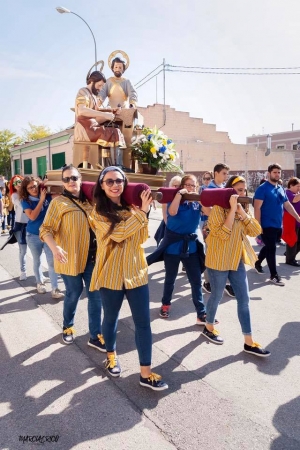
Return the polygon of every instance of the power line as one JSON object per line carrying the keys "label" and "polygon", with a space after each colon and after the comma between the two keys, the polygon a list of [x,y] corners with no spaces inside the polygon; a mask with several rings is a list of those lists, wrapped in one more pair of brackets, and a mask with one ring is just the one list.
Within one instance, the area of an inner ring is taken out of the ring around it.
{"label": "power line", "polygon": [[179,70],[165,69],[169,72],[174,72],[195,73],[207,74],[228,75],[238,75],[242,76],[251,75],[260,75],[258,76],[267,75],[274,75],[272,76],[279,75],[300,75],[300,72],[257,72],[259,73],[253,72],[242,73],[236,72],[227,72],[207,71],[203,71],[183,70]]}
{"label": "power line", "polygon": [[182,66],[166,64],[166,67],[172,67],[190,69],[212,70],[296,70],[300,69],[300,67],[274,67],[276,68],[270,67],[250,67],[246,68],[228,67],[207,67],[187,66]]}
{"label": "power line", "polygon": [[163,65],[161,64],[158,66],[152,71],[137,83],[134,85],[136,86],[142,82],[144,80],[150,75],[154,72],[161,66]]}
{"label": "power line", "polygon": [[143,83],[136,87],[135,85],[135,88],[138,89],[148,82],[149,81],[155,77],[163,71],[163,69],[160,70],[160,71],[155,74],[150,78]]}

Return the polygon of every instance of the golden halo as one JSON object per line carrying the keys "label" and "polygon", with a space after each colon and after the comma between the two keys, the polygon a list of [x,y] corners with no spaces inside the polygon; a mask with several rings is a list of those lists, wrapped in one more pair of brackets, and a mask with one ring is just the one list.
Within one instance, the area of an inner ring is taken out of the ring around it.
{"label": "golden halo", "polygon": [[117,51],[112,52],[108,58],[108,64],[110,68],[111,66],[112,60],[116,55],[120,53],[126,61],[125,66],[125,70],[129,67],[130,61],[129,57],[128,56],[124,51],[120,50],[115,50]]}
{"label": "golden halo", "polygon": [[104,65],[104,61],[102,60],[100,60],[98,61],[92,65],[92,66],[89,71],[87,75],[86,80],[88,80],[92,71],[92,70],[96,65],[96,67],[102,63],[101,67],[99,71],[102,72]]}

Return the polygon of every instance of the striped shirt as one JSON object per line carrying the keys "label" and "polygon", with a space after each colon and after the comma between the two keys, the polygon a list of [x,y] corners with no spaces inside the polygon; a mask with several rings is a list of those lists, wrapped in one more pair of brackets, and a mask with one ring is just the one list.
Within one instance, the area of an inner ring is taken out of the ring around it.
{"label": "striped shirt", "polygon": [[144,285],[148,283],[148,268],[145,256],[144,249],[140,246],[148,239],[148,220],[146,216],[143,212],[137,210],[125,211],[119,211],[123,219],[120,223],[116,224],[112,233],[108,235],[107,234],[110,227],[110,223],[107,218],[98,214],[94,209],[89,218],[91,226],[96,235],[97,241],[97,251],[96,262],[91,281],[90,288],[91,291],[97,290],[104,287],[113,290],[132,289]]}
{"label": "striped shirt", "polygon": [[251,217],[244,220],[235,219],[231,230],[224,225],[229,210],[225,210],[218,206],[214,206],[208,220],[209,233],[207,239],[207,252],[205,261],[205,265],[209,268],[221,271],[237,270],[241,260],[253,268],[257,257],[246,235],[254,237],[261,233],[261,228],[257,220]]}
{"label": "striped shirt", "polygon": [[[87,262],[90,238],[89,225],[86,215],[69,199],[63,196],[58,196],[50,204],[43,223],[40,228],[40,239],[42,240],[47,235],[52,235],[57,245],[67,252],[68,263],[61,263],[55,259],[54,262],[54,268],[56,273],[75,276],[84,272]],[[87,202],[82,203],[74,199],[87,213],[88,216],[93,207]]]}

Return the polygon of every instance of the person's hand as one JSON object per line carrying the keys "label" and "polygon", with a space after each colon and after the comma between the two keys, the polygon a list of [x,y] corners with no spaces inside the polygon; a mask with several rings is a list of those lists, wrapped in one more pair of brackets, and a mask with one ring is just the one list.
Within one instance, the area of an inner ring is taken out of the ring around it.
{"label": "person's hand", "polygon": [[248,217],[246,212],[240,203],[237,203],[237,207],[236,211],[240,218],[240,220],[243,220],[247,218]]}
{"label": "person's hand", "polygon": [[229,200],[230,205],[230,209],[235,212],[236,212],[237,208],[237,200],[239,196],[240,195],[235,194],[233,196],[232,194]]}
{"label": "person's hand", "polygon": [[122,110],[123,109],[119,107],[119,108],[116,109],[115,114],[116,115],[120,115]]}
{"label": "person's hand", "polygon": [[67,256],[67,252],[63,250],[60,246],[56,246],[55,251],[54,249],[53,255],[54,259],[60,262],[61,263],[67,263],[68,261]]}
{"label": "person's hand", "polygon": [[41,199],[43,203],[44,202],[46,198],[47,193],[47,189],[46,188],[42,188],[44,189],[41,189],[40,194],[40,201]]}
{"label": "person's hand", "polygon": [[151,192],[151,190],[150,189],[142,191],[141,195],[140,195],[142,202],[141,210],[142,210],[146,213],[148,213],[150,209],[150,206],[153,200]]}
{"label": "person's hand", "polygon": [[178,192],[183,195],[186,194],[188,194],[188,190],[184,188],[182,190],[181,188]]}
{"label": "person's hand", "polygon": [[112,113],[108,113],[110,112],[106,113],[105,112],[107,120],[112,121],[115,119],[115,115]]}

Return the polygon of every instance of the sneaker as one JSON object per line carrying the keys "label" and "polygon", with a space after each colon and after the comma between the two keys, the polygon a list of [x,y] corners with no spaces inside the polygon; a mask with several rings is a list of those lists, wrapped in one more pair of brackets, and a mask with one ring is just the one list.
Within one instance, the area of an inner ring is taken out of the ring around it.
{"label": "sneaker", "polygon": [[[197,318],[196,325],[200,325],[200,326],[204,325],[205,327],[206,323],[206,314],[204,314],[204,315],[199,318],[199,317]],[[219,324],[219,321],[215,318],[214,324],[216,325]]]}
{"label": "sneaker", "polygon": [[63,327],[63,330],[62,339],[65,344],[72,344],[74,341],[74,337],[75,331],[73,327]]}
{"label": "sneaker", "polygon": [[300,264],[295,260],[288,262],[286,260],[286,264],[289,265],[296,267],[300,267]]}
{"label": "sneaker", "polygon": [[255,240],[257,244],[257,245],[262,246],[264,245],[263,241],[260,239],[256,237]]}
{"label": "sneaker", "polygon": [[247,353],[253,354],[260,357],[269,357],[271,354],[271,352],[262,348],[261,345],[255,342],[253,342],[252,346],[250,346],[246,344],[244,344],[244,351]]}
{"label": "sneaker", "polygon": [[46,293],[46,288],[44,284],[45,283],[38,283],[37,286],[37,291],[39,294],[43,294]]}
{"label": "sneaker", "polygon": [[1,233],[1,234],[5,234],[6,232],[6,230],[2,230]]}
{"label": "sneaker", "polygon": [[169,318],[170,312],[170,305],[162,305],[162,306],[159,313],[160,317],[165,318]]}
{"label": "sneaker", "polygon": [[235,296],[234,290],[233,289],[231,285],[229,284],[228,283],[225,287],[224,291],[228,294],[226,295],[230,295],[229,296],[234,298]]}
{"label": "sneaker", "polygon": [[48,283],[46,282],[50,282],[50,278],[49,277],[45,277],[44,275],[43,280],[43,284]]}
{"label": "sneaker", "polygon": [[92,347],[97,349],[102,352],[106,352],[105,342],[102,334],[98,334],[96,339],[89,338],[88,345]]}
{"label": "sneaker", "polygon": [[209,282],[203,282],[203,283],[202,287],[205,292],[210,294],[211,292],[211,286]]}
{"label": "sneaker", "polygon": [[278,286],[285,286],[285,284],[282,280],[280,276],[279,278],[279,275],[275,275],[275,276],[269,279],[268,281],[269,281]]}
{"label": "sneaker", "polygon": [[216,344],[221,345],[225,342],[224,341],[223,339],[219,334],[219,332],[215,329],[212,331],[210,331],[205,327],[202,333],[206,338]]}
{"label": "sneaker", "polygon": [[161,376],[157,374],[153,373],[151,373],[149,377],[145,378],[144,379],[141,375],[140,378],[140,385],[144,387],[147,387],[153,390],[157,391],[161,391],[167,389],[168,389],[168,384],[163,381]]}
{"label": "sneaker", "polygon": [[20,281],[23,281],[27,279],[27,277],[26,272],[21,272],[20,276],[19,280],[20,278]]}
{"label": "sneaker", "polygon": [[264,271],[261,265],[257,260],[255,263],[255,269],[258,274],[264,274]]}
{"label": "sneaker", "polygon": [[111,376],[115,377],[119,377],[121,373],[121,368],[119,364],[117,356],[114,354],[110,354],[112,355],[107,355],[107,359],[105,362],[105,368],[107,369]]}
{"label": "sneaker", "polygon": [[65,296],[64,295],[58,288],[54,289],[53,289],[51,293],[52,298],[55,299],[59,299]]}

